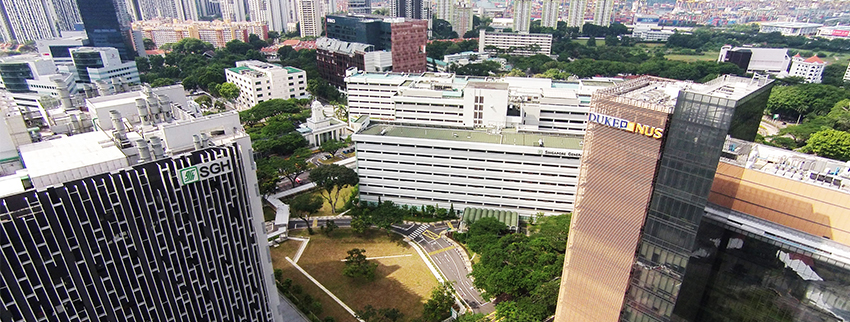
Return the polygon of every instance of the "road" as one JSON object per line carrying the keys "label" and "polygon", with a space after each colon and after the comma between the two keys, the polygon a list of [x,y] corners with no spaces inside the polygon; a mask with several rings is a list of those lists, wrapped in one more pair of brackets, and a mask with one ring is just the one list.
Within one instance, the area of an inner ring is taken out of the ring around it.
{"label": "road", "polygon": [[[484,300],[478,290],[473,286],[472,281],[468,276],[469,272],[464,263],[464,259],[454,242],[440,234],[450,228],[447,224],[440,223],[433,226],[429,224],[416,224],[399,226],[393,230],[398,233],[406,236],[421,246],[438,267],[447,279],[454,282],[454,287],[461,298],[476,313],[489,314],[495,310],[494,304]],[[452,221],[451,227],[458,227],[460,221]]]}

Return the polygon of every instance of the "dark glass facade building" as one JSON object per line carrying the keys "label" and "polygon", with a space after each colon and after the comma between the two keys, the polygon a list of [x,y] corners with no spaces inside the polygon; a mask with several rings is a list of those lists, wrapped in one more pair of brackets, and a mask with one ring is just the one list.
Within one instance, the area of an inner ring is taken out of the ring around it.
{"label": "dark glass facade building", "polygon": [[104,62],[100,51],[77,51],[72,53],[72,58],[79,77],[79,82],[86,83],[91,83],[88,71],[88,67],[95,68],[99,68],[104,67]]}
{"label": "dark glass facade building", "polygon": [[[556,317],[556,321],[670,321],[695,243],[724,143],[735,117],[751,116],[760,119],[762,113],[752,114],[752,109],[762,109],[772,86],[769,80],[722,76],[705,84],[696,84],[644,76],[610,89],[597,91],[592,98],[588,129],[586,134],[575,210],[572,220]],[[735,120],[740,132],[753,131],[752,120]],[[737,112],[735,108],[742,107],[749,113]]]}
{"label": "dark glass facade building", "polygon": [[136,55],[133,43],[130,24],[131,20],[124,1],[118,0],[77,0],[77,3],[89,42],[94,47],[109,47],[116,48],[119,52],[120,57],[124,61],[130,61],[134,59]]}
{"label": "dark glass facade building", "polygon": [[328,38],[336,39],[348,42],[360,43],[373,45],[375,50],[392,50],[391,27],[391,23],[383,21],[385,17],[366,15],[343,16],[341,15],[328,15],[326,18],[326,34]]}
{"label": "dark glass facade building", "polygon": [[32,71],[28,63],[24,62],[9,62],[7,63],[0,63],[0,76],[6,89],[10,92],[15,93],[21,93],[30,92],[29,87],[26,81],[28,79],[34,79]]}

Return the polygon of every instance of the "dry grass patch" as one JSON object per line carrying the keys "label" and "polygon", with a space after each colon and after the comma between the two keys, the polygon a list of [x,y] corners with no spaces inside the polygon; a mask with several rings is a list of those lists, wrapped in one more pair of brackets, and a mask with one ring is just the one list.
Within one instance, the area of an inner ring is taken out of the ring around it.
{"label": "dry grass patch", "polygon": [[287,240],[276,248],[271,248],[271,253],[274,269],[283,269],[283,279],[287,278],[292,280],[294,285],[300,285],[305,293],[322,303],[323,311],[318,316],[322,319],[327,316],[331,316],[338,322],[357,322],[357,320],[353,317],[341,306],[314,284],[305,276],[287,261],[285,257],[293,258],[302,242],[294,240]]}
{"label": "dry grass patch", "polygon": [[[438,285],[436,279],[413,248],[403,241],[401,236],[394,234],[389,235],[375,230],[370,231],[363,237],[354,236],[349,228],[335,231],[330,238],[320,234],[313,235],[298,264],[307,271],[344,302],[355,310],[361,309],[367,305],[379,308],[397,308],[405,315],[406,319],[415,318],[421,315],[422,305],[430,295],[430,291]],[[345,264],[341,260],[347,256],[347,251],[354,248],[365,248],[367,257],[375,257],[401,255],[409,256],[370,260],[379,264],[373,281],[353,279],[341,274]]]}

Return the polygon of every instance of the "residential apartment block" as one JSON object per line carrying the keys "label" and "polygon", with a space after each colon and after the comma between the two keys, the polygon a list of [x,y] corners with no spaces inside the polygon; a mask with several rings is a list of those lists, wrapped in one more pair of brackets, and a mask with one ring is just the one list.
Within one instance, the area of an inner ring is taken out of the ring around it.
{"label": "residential apartment block", "polygon": [[274,99],[304,98],[308,97],[306,89],[307,83],[306,72],[296,68],[287,66],[283,67],[259,61],[238,61],[235,68],[230,68],[225,71],[227,81],[236,84],[240,90],[240,94],[236,101],[237,106],[239,110],[248,109],[261,102]]}
{"label": "residential apartment block", "polygon": [[479,38],[479,52],[486,52],[509,53],[514,55],[531,56],[538,54],[551,55],[552,39],[552,34],[516,33],[489,32],[481,30]]}
{"label": "residential apartment block", "polygon": [[223,21],[219,20],[213,21],[188,21],[159,19],[161,20],[149,20],[132,22],[132,30],[141,31],[144,37],[152,40],[158,47],[168,43],[175,43],[185,38],[195,38],[212,44],[217,48],[223,48],[228,41],[237,40],[247,42],[250,34],[255,34],[264,40],[268,38],[269,27],[266,23],[258,22]]}

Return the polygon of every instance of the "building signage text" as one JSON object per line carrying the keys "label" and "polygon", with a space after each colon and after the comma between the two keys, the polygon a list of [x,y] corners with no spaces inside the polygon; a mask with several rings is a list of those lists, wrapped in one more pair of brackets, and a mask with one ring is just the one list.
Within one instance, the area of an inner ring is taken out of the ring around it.
{"label": "building signage text", "polygon": [[220,159],[195,165],[178,170],[180,186],[200,181],[210,177],[232,172],[232,163],[230,159],[224,158],[226,159]]}
{"label": "building signage text", "polygon": [[664,129],[638,123],[602,114],[594,113],[589,113],[588,122],[596,123],[623,130],[629,132],[640,134],[657,139],[660,139],[663,135]]}

